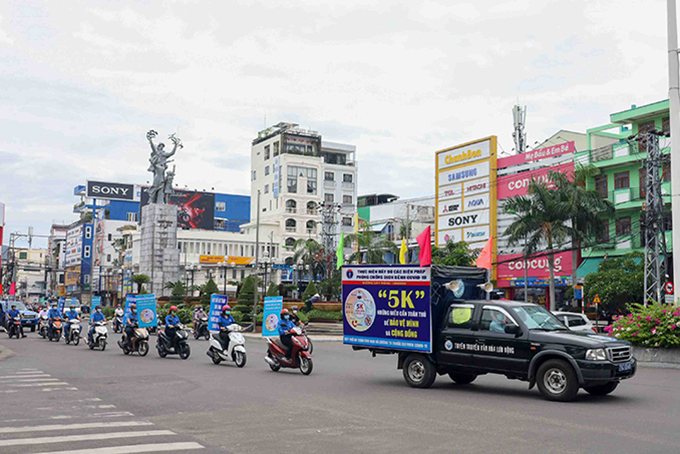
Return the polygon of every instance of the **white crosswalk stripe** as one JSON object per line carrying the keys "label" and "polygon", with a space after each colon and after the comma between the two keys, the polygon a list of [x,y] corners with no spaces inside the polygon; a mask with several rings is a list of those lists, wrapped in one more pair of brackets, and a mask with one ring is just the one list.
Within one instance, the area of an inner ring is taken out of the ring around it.
{"label": "white crosswalk stripe", "polygon": [[33,445],[47,443],[62,443],[84,441],[112,439],[170,435],[174,435],[174,432],[167,430],[155,430],[153,431],[127,432],[120,432],[79,435],[59,436],[53,436],[38,438],[26,438],[18,439],[0,440],[0,447],[6,446]]}
{"label": "white crosswalk stripe", "polygon": [[53,451],[38,453],[36,454],[131,454],[157,452],[183,451],[188,450],[204,449],[203,445],[193,442],[177,442],[173,443],[164,443],[136,445],[111,447],[79,450],[59,451]]}

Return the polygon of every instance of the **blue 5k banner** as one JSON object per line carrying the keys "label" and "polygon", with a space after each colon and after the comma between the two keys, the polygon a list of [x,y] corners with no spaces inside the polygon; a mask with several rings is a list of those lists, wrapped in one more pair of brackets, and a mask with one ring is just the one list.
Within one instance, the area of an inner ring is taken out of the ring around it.
{"label": "blue 5k banner", "polygon": [[158,325],[155,294],[136,295],[137,312],[138,316],[138,327],[154,327]]}
{"label": "blue 5k banner", "polygon": [[125,307],[123,317],[123,324],[127,326],[127,320],[130,313],[130,304],[136,304],[136,300],[137,296],[135,295],[128,294],[126,297]]}
{"label": "blue 5k banner", "polygon": [[280,313],[283,308],[283,297],[280,296],[276,297],[265,297],[264,303],[263,318],[262,334],[264,337],[271,336],[278,336],[278,326]]}
{"label": "blue 5k banner", "polygon": [[212,294],[211,297],[209,315],[209,331],[213,331],[217,332],[220,330],[218,325],[219,319],[222,309],[222,307],[228,303],[228,296],[222,295]]}
{"label": "blue 5k banner", "polygon": [[60,314],[63,314],[65,306],[65,299],[64,297],[60,297],[58,300],[58,306],[57,308]]}
{"label": "blue 5k banner", "polygon": [[430,268],[407,265],[376,266],[372,265],[344,266],[342,272],[343,314],[343,344],[380,348],[417,351],[430,353],[432,349],[432,338],[430,294]]}
{"label": "blue 5k banner", "polygon": [[93,314],[95,312],[95,308],[101,303],[101,297],[97,296],[93,296],[91,300],[90,313],[91,314]]}

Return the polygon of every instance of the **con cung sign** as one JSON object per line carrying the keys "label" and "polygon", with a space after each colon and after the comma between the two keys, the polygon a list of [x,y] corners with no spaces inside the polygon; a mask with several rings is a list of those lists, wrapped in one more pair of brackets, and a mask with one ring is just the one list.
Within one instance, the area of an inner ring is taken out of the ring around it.
{"label": "con cung sign", "polygon": [[533,178],[536,181],[544,182],[552,184],[548,177],[549,171],[554,171],[566,174],[574,171],[574,162],[569,162],[564,164],[552,167],[537,169],[537,170],[499,177],[497,179],[497,198],[500,200],[507,198],[525,195],[528,193],[528,188]]}
{"label": "con cung sign", "polygon": [[[498,265],[498,278],[505,279],[524,278],[524,258],[523,254],[509,254],[507,255],[500,255],[497,257]],[[549,278],[549,261],[548,256],[539,256],[541,257],[529,258],[526,262],[527,273],[528,277],[545,278]],[[572,275],[572,252],[561,252],[555,254],[554,265],[554,271],[556,275]]]}

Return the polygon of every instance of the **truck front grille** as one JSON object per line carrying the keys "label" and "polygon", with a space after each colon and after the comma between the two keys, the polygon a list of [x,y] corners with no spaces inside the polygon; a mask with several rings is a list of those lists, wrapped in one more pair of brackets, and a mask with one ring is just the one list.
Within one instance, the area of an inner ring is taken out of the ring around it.
{"label": "truck front grille", "polygon": [[629,346],[625,346],[621,347],[617,347],[607,348],[607,353],[610,361],[618,363],[619,362],[624,362],[629,361],[632,357],[632,348]]}

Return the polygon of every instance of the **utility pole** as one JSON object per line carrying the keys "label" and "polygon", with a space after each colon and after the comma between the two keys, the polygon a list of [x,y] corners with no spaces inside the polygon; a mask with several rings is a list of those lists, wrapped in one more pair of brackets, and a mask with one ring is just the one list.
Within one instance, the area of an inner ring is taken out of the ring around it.
{"label": "utility pole", "polygon": [[[679,227],[672,231],[672,236],[674,252],[680,247],[680,129],[680,80],[678,54],[678,41],[676,0],[667,0],[668,59],[670,112],[671,148],[671,175],[675,176],[671,180],[671,212],[673,226]],[[680,284],[680,253],[674,253],[673,284]]]}
{"label": "utility pole", "polygon": [[256,233],[255,256],[255,260],[254,264],[255,274],[254,296],[253,315],[252,313],[253,325],[253,332],[255,332],[256,325],[256,321],[257,307],[259,303],[259,296],[258,292],[259,286],[259,240],[260,218],[260,191],[258,188],[257,195],[257,201],[256,208],[257,206],[256,223]]}
{"label": "utility pole", "polygon": [[336,248],[335,240],[336,234],[336,213],[340,210],[341,204],[324,202],[319,205],[319,209],[321,210],[322,222],[321,243],[324,249],[325,257],[324,261],[327,267],[326,274],[329,279],[333,268],[332,265],[332,255]]}

